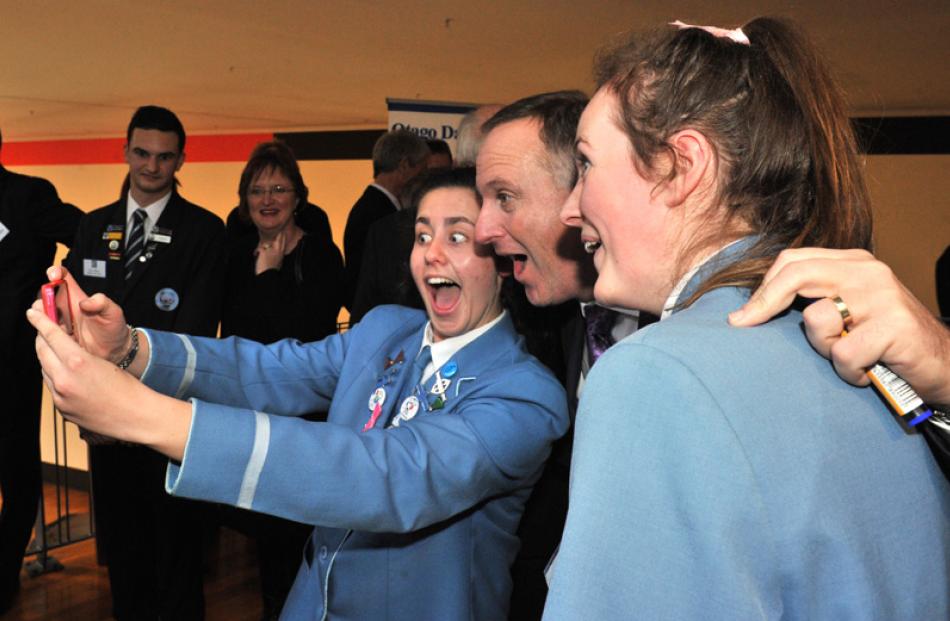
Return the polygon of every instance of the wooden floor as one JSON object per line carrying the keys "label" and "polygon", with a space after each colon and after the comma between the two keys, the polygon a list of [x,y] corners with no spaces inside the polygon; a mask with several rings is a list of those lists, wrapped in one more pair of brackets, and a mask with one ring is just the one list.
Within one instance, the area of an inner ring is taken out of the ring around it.
{"label": "wooden floor", "polygon": [[[112,619],[108,576],[105,568],[97,565],[94,539],[87,540],[55,549],[50,554],[64,566],[63,570],[46,573],[30,578],[25,570],[21,574],[21,592],[13,608],[2,617],[3,621],[30,621],[49,620],[96,621]],[[206,555],[205,590],[207,621],[259,621],[261,608],[254,547],[246,537],[228,529],[221,529],[217,545]],[[84,493],[70,491],[70,512],[75,513],[88,512],[88,498]],[[43,492],[48,523],[56,514],[56,489],[48,484]]]}

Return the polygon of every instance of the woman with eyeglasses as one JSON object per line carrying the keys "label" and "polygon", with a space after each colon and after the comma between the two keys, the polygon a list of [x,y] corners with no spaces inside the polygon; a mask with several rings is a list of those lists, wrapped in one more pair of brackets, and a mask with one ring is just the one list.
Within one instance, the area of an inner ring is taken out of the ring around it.
{"label": "woman with eyeglasses", "polygon": [[[294,338],[304,342],[316,341],[334,333],[343,293],[343,265],[341,253],[321,229],[309,230],[297,219],[301,209],[307,205],[308,191],[292,151],[283,142],[262,142],[253,151],[240,177],[237,215],[241,222],[254,226],[248,233],[242,227],[231,227],[228,232],[229,252],[228,278],[222,320],[222,337],[238,336],[267,344],[285,338]],[[264,514],[223,506],[219,512],[222,522],[254,538],[257,544],[263,610],[262,619],[277,619],[299,568],[299,557],[313,526]],[[325,419],[326,412],[309,414],[312,419]]]}
{"label": "woman with eyeglasses", "polygon": [[252,224],[257,233],[243,234],[233,227],[229,232],[229,264],[225,306],[222,318],[222,336],[240,336],[267,344],[289,336],[305,342],[319,340],[335,332],[337,317],[343,301],[343,263],[341,253],[321,227],[310,229],[298,222],[298,215],[308,204],[308,190],[292,152],[284,143],[263,142],[254,149],[240,177],[238,215],[242,222]]}

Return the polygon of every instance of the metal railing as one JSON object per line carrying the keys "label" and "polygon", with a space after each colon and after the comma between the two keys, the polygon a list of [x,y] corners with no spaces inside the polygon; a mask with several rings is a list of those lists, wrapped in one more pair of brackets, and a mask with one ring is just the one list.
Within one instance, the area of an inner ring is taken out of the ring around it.
{"label": "metal railing", "polygon": [[[28,547],[26,553],[27,557],[35,555],[35,559],[26,563],[26,572],[32,577],[42,574],[63,569],[63,565],[50,554],[51,550],[88,539],[95,535],[92,517],[93,504],[92,493],[89,494],[89,512],[74,513],[71,508],[67,443],[65,439],[67,421],[53,407],[53,492],[55,496],[55,515],[47,517],[45,497],[47,493],[47,486],[44,482],[37,515],[34,538]],[[82,475],[88,477],[90,473],[86,472]]]}

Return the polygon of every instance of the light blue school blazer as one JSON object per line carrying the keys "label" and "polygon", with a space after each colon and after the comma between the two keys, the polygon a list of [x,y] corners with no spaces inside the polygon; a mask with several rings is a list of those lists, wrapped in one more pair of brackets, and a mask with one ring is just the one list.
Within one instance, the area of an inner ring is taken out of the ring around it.
{"label": "light blue school blazer", "polygon": [[[906,434],[873,389],[849,386],[836,375],[830,362],[813,351],[803,334],[801,313],[793,310],[758,328],[730,328],[726,315],[747,301],[748,291],[725,287],[706,294],[692,306],[620,342],[599,359],[587,379],[576,419],[569,512],[544,615],[546,621],[588,619],[607,620],[912,620],[949,619],[950,489],[921,436]],[[680,298],[685,299],[718,261],[693,277]],[[738,244],[717,259],[726,262]]]}
{"label": "light blue school blazer", "polygon": [[[194,415],[182,463],[169,465],[166,489],[175,495],[230,504],[316,525],[281,619],[505,619],[510,591],[509,568],[519,545],[515,532],[530,488],[540,473],[553,441],[565,433],[568,425],[565,393],[551,373],[525,352],[508,316],[452,357],[455,373],[442,366],[447,385],[441,409],[432,390],[435,376],[419,387],[408,385],[414,359],[420,348],[426,317],[419,311],[390,306],[375,309],[350,331],[309,345],[287,340],[267,346],[236,338],[219,341],[146,330],[153,353],[142,381],[163,393],[191,399]],[[385,427],[412,393],[421,399],[418,415],[396,427]],[[370,397],[378,387],[387,394],[374,428],[362,431],[371,415]],[[315,423],[296,418],[298,414],[329,409],[328,423]]]}

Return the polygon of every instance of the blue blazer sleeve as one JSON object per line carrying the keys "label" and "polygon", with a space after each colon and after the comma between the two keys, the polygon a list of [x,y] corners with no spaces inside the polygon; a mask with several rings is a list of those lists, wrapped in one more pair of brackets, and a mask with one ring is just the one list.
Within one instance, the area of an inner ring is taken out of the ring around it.
{"label": "blue blazer sleeve", "polygon": [[143,383],[161,393],[181,399],[193,398],[231,406],[284,415],[300,415],[311,411],[326,410],[334,393],[345,357],[350,334],[334,335],[316,343],[304,344],[290,338],[266,346],[256,342],[235,337],[222,340],[190,336],[151,330],[142,330],[150,344],[150,359],[142,378]]}
{"label": "blue blazer sleeve", "polygon": [[[397,428],[375,428],[363,433],[362,426],[369,415],[367,400],[372,387],[361,368],[381,323],[369,319],[346,333],[307,346],[287,340],[267,347],[233,338],[221,342],[148,331],[153,354],[142,380],[160,392],[193,400],[192,424],[182,464],[169,466],[167,489],[177,495],[231,504],[311,524],[376,532],[408,532],[449,518],[492,496],[528,488],[538,476],[554,440],[564,434],[568,425],[565,395],[554,377],[520,350],[513,333],[502,341],[510,346],[491,352],[480,368],[469,367],[478,380],[466,384],[464,395],[449,400],[444,410],[420,416]],[[332,399],[329,423],[317,423],[280,415],[314,410]]]}
{"label": "blue blazer sleeve", "polygon": [[768,583],[774,558],[767,537],[760,537],[760,525],[767,522],[753,472],[731,426],[713,396],[691,371],[670,355],[643,345],[624,345],[606,352],[589,375],[576,423],[569,512],[545,610],[544,619],[626,619],[632,610],[642,619],[743,619],[778,618],[782,613],[775,585]]}

